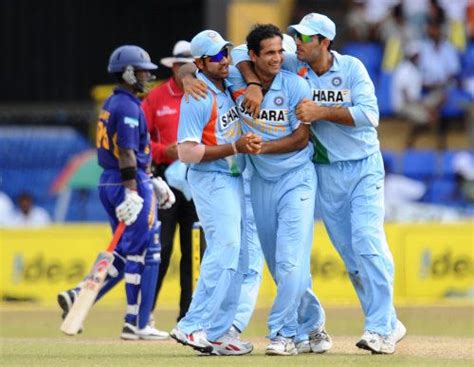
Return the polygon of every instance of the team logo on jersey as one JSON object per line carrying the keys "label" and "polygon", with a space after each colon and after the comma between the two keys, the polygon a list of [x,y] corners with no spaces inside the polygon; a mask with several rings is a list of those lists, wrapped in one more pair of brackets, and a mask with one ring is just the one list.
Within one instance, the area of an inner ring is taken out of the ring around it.
{"label": "team logo on jersey", "polygon": [[333,86],[335,86],[336,87],[341,85],[342,81],[343,80],[339,77],[334,77],[331,82],[332,82]]}
{"label": "team logo on jersey", "polygon": [[279,96],[278,96],[274,98],[274,104],[278,106],[281,106],[284,102],[284,101],[283,97]]}
{"label": "team logo on jersey", "polygon": [[335,90],[317,89],[313,89],[313,101],[331,103],[351,103],[351,92],[349,89]]}
{"label": "team logo on jersey", "polygon": [[230,109],[224,114],[220,117],[220,124],[223,129],[227,127],[231,124],[235,122],[237,120],[239,120],[239,116],[238,111],[236,106],[235,106]]}

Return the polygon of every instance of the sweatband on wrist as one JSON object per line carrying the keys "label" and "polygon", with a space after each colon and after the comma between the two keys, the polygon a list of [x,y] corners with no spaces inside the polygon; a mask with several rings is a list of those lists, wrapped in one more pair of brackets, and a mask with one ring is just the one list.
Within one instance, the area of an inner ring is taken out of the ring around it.
{"label": "sweatband on wrist", "polygon": [[120,172],[122,180],[123,181],[135,180],[136,179],[137,169],[136,167],[126,167],[121,169],[120,168]]}
{"label": "sweatband on wrist", "polygon": [[263,89],[263,87],[261,83],[259,82],[247,82],[247,86],[253,85],[257,85],[258,86],[262,89]]}

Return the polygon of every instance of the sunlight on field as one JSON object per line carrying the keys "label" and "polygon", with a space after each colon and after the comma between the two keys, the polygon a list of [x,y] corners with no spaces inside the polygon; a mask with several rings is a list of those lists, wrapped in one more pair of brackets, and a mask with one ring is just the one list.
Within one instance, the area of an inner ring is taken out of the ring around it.
{"label": "sunlight on field", "polygon": [[[448,305],[435,307],[402,307],[398,309],[399,317],[408,328],[408,336],[398,346],[396,355],[390,356],[371,356],[353,346],[362,332],[362,315],[357,307],[332,307],[327,310],[327,327],[334,340],[334,348],[326,355],[306,355],[284,358],[264,356],[267,310],[257,310],[243,337],[251,341],[256,347],[251,355],[240,357],[196,357],[196,352],[172,341],[158,342],[124,342],[118,338],[122,325],[122,311],[116,308],[98,307],[93,310],[86,324],[84,333],[76,337],[66,337],[59,332],[60,314],[59,309],[28,306],[1,306],[0,317],[0,338],[1,354],[0,365],[9,366],[140,366],[156,365],[161,366],[195,366],[203,363],[208,366],[304,366],[316,364],[320,366],[421,366],[472,365],[474,358],[474,309],[470,303],[459,306]],[[158,327],[168,331],[175,325],[176,310],[164,310],[155,314]]]}

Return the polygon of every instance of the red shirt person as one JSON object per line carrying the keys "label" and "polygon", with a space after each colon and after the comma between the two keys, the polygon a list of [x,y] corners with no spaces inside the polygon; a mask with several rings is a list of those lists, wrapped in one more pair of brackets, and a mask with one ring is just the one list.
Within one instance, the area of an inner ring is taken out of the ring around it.
{"label": "red shirt person", "polygon": [[[177,150],[177,134],[181,101],[183,94],[182,85],[177,82],[176,75],[179,67],[186,63],[193,62],[190,43],[186,41],[178,41],[173,50],[173,56],[161,59],[160,63],[172,70],[172,77],[162,84],[156,87],[147,95],[142,104],[151,138],[152,157],[155,174],[166,180],[165,172],[169,165],[178,159]],[[180,280],[181,288],[179,321],[185,314],[191,301],[192,293],[192,228],[194,223],[198,221],[197,216],[193,202],[186,199],[183,193],[170,185],[176,197],[176,203],[169,209],[159,211],[159,218],[162,223],[161,232],[161,262],[155,300],[153,310],[155,307],[157,298],[167,271],[171,256],[176,225],[179,224],[180,234],[181,259],[180,264]]]}

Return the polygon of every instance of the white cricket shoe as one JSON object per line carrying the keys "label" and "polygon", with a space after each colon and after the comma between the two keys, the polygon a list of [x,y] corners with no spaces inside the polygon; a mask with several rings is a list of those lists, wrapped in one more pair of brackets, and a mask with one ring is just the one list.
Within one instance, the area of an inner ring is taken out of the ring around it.
{"label": "white cricket shoe", "polygon": [[375,332],[369,331],[364,331],[364,333],[361,338],[356,344],[357,347],[363,349],[371,351],[376,353],[380,353],[383,339],[383,336]]}
{"label": "white cricket shoe", "polygon": [[285,356],[294,355],[298,354],[295,344],[292,338],[287,338],[279,335],[274,339],[272,339],[270,344],[266,348],[265,355],[280,355]]}
{"label": "white cricket shoe", "polygon": [[384,337],[382,343],[381,347],[380,354],[393,354],[395,351],[395,347],[396,343],[395,340],[394,335],[393,333],[389,335]]}
{"label": "white cricket shoe", "polygon": [[397,324],[395,329],[393,333],[387,336],[382,336],[377,333],[369,331],[365,331],[362,337],[356,345],[359,348],[368,350],[375,354],[393,354],[395,350],[396,343],[400,342],[404,338],[406,334],[407,330],[403,323],[399,320],[397,320]]}
{"label": "white cricket shoe", "polygon": [[212,355],[243,355],[251,353],[253,349],[253,345],[248,342],[244,342],[240,340],[240,336],[237,330],[230,330],[220,338],[210,343],[213,345]]}
{"label": "white cricket shoe", "polygon": [[309,353],[311,353],[312,350],[311,349],[309,340],[303,340],[296,343],[295,344],[298,354]]}
{"label": "white cricket shoe", "polygon": [[139,339],[146,340],[165,340],[169,338],[169,333],[164,331],[162,331],[150,326],[151,325],[146,325],[144,329],[139,329],[137,332]]}
{"label": "white cricket shoe", "polygon": [[311,351],[315,353],[324,353],[330,350],[332,346],[332,341],[329,335],[325,330],[323,326],[319,329],[314,331],[309,334],[309,343]]}
{"label": "white cricket shoe", "polygon": [[194,349],[202,353],[211,353],[214,347],[211,343],[207,338],[207,333],[203,330],[197,330],[187,335],[187,345],[191,346]]}
{"label": "white cricket shoe", "polygon": [[136,326],[129,323],[125,323],[120,337],[125,340],[165,340],[169,338],[169,334],[167,332],[161,331],[147,325],[143,329],[138,329]]}
{"label": "white cricket shoe", "polygon": [[403,323],[399,320],[397,320],[397,323],[396,328],[393,334],[394,335],[395,343],[397,343],[401,341],[405,336],[407,332],[407,330]]}
{"label": "white cricket shoe", "polygon": [[405,336],[407,331],[406,328],[401,321],[397,320],[397,324],[395,329],[394,332],[390,335],[385,337],[383,341],[381,349],[381,353],[386,354],[393,354],[395,351],[396,344],[402,340]]}
{"label": "white cricket shoe", "polygon": [[178,327],[176,326],[170,333],[169,335],[178,342],[184,345],[187,345],[200,352],[210,354],[213,350],[213,346],[207,338],[206,332],[202,330],[198,330],[191,333],[192,334],[187,334]]}
{"label": "white cricket shoe", "polygon": [[170,337],[174,339],[179,343],[186,346],[187,344],[187,334],[183,332],[180,328],[176,326],[176,327],[172,329],[170,333],[169,332]]}

